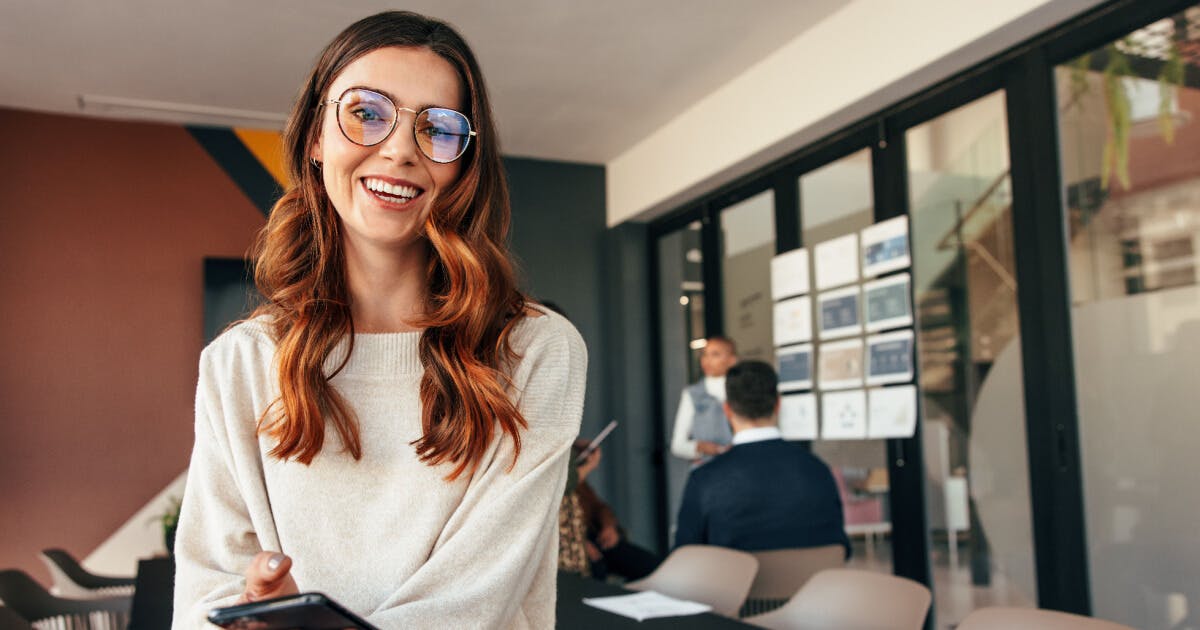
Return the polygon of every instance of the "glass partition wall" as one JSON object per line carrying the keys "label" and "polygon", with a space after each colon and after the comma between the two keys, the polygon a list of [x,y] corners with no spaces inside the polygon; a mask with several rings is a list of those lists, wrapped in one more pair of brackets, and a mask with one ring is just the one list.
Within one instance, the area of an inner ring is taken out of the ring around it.
{"label": "glass partition wall", "polygon": [[775,358],[772,340],[772,319],[773,315],[770,280],[770,262],[776,252],[774,215],[775,203],[773,191],[767,190],[720,210],[721,283],[724,329],[723,333],[736,343],[740,359],[752,359],[773,363]]}
{"label": "glass partition wall", "polygon": [[1146,26],[1055,68],[1062,179],[1068,242],[1071,313],[1093,608],[1095,615],[1149,630],[1200,627],[1200,550],[1195,535],[1200,516],[1195,480],[1200,479],[1200,425],[1200,239],[1200,8],[1199,4]]}
{"label": "glass partition wall", "polygon": [[657,239],[656,250],[658,286],[657,291],[659,322],[658,332],[660,365],[660,381],[663,389],[661,419],[667,443],[661,454],[661,465],[665,473],[668,530],[666,545],[673,543],[674,526],[683,489],[690,466],[688,462],[670,454],[669,444],[680,399],[679,394],[686,385],[701,379],[699,356],[705,335],[705,309],[702,248],[701,243],[702,223],[698,220]]}
{"label": "glass partition wall", "polygon": [[[830,466],[838,483],[842,499],[846,530],[854,548],[850,566],[888,573],[892,572],[891,506],[892,500],[888,478],[886,441],[881,439],[861,440],[836,440],[822,439],[813,442],[813,451]],[[797,180],[803,243],[811,250],[818,243],[858,231],[874,223],[873,175],[870,149],[863,149],[803,174]],[[809,286],[816,286],[816,265],[810,265]],[[818,301],[813,299],[812,321],[819,321]]]}
{"label": "glass partition wall", "polygon": [[[655,231],[664,434],[669,437],[681,386],[700,377],[695,355],[704,334],[721,332],[737,340],[744,357],[772,360],[769,260],[778,251],[815,244],[899,215],[909,217],[919,419],[913,439],[814,441],[812,449],[840,475],[857,566],[904,575],[928,584],[935,602],[928,628],[954,628],[971,610],[994,605],[1049,608],[1089,614],[1147,629],[1200,628],[1200,554],[1189,536],[1200,513],[1191,485],[1200,444],[1200,252],[1200,5],[1179,0],[1112,0],[1072,23],[1057,28],[700,199]],[[667,453],[666,457],[672,521],[688,466]],[[854,511],[868,505],[871,519]]]}
{"label": "glass partition wall", "polygon": [[914,299],[917,321],[926,493],[938,627],[953,627],[975,608],[991,605],[1033,606],[1037,598],[1034,577],[1022,368],[1017,302],[1011,184],[1005,95],[1001,90],[906,131],[911,235],[914,261]]}

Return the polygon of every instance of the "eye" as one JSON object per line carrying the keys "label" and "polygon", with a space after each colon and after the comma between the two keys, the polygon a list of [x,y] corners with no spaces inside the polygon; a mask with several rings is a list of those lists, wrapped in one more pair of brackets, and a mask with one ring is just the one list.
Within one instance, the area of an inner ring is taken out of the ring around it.
{"label": "eye", "polygon": [[441,136],[446,135],[447,131],[436,125],[425,119],[425,121],[418,121],[419,123],[423,122],[425,124],[419,124],[416,131],[420,134],[424,135],[430,138],[437,138]]}
{"label": "eye", "polygon": [[374,122],[382,120],[382,116],[373,108],[362,106],[351,108],[350,113],[359,120],[363,122]]}

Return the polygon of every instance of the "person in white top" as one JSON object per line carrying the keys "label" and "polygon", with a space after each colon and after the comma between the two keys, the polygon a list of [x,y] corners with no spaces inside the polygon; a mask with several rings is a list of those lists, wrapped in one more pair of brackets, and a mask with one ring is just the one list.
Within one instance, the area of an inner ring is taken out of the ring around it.
{"label": "person in white top", "polygon": [[674,425],[671,451],[676,456],[699,464],[728,449],[732,439],[732,434],[721,407],[725,399],[725,375],[737,361],[736,345],[727,337],[715,335],[707,338],[700,359],[701,369],[705,376],[701,381],[691,384],[683,390]]}
{"label": "person in white top", "polygon": [[253,318],[233,326],[202,352],[196,401],[195,442],[176,539],[174,629],[203,628],[208,609],[307,591],[322,591],[380,628],[552,628],[555,621],[557,516],[572,444],[580,429],[587,356],[581,337],[564,318],[533,305],[518,291],[506,243],[511,208],[484,81],[470,48],[448,24],[412,13],[394,11],[363,18],[338,35],[321,54],[291,113],[283,142],[291,186],[275,206],[256,246],[256,283],[265,301]]}

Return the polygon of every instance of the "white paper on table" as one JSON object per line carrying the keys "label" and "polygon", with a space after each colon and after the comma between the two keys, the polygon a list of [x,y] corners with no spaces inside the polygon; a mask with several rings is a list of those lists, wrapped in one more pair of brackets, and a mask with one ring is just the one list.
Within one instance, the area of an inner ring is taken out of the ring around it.
{"label": "white paper on table", "polygon": [[911,266],[908,241],[908,216],[900,216],[876,224],[862,230],[862,274],[868,277]]}
{"label": "white paper on table", "polygon": [[771,288],[773,300],[805,294],[809,292],[809,269],[807,248],[798,248],[782,254],[776,255],[771,262]]}
{"label": "white paper on table", "polygon": [[908,438],[914,435],[916,423],[916,387],[912,385],[900,386],[868,390],[868,438]]}
{"label": "white paper on table", "polygon": [[847,235],[829,240],[816,245],[814,259],[816,275],[816,287],[819,291],[855,282],[859,279],[859,260],[858,233],[852,233]]}
{"label": "white paper on table", "polygon": [[775,346],[779,346],[810,341],[812,337],[812,318],[810,297],[802,296],[778,302],[774,305],[773,322],[773,340]]}
{"label": "white paper on table", "polygon": [[821,409],[821,438],[826,439],[865,439],[867,435],[867,411],[865,390],[858,389],[847,391],[822,394]]}
{"label": "white paper on table", "polygon": [[791,440],[815,440],[818,435],[818,429],[816,397],[812,394],[790,394],[781,397],[778,425],[784,439]]}
{"label": "white paper on table", "polygon": [[677,599],[651,591],[646,591],[634,594],[592,598],[585,598],[581,600],[587,605],[640,621],[653,618],[691,615],[704,613],[712,610],[711,606],[695,602]]}

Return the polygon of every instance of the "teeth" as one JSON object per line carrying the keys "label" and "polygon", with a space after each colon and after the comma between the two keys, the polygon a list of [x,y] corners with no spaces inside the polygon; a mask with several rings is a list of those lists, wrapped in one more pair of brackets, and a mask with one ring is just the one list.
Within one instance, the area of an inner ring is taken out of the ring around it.
{"label": "teeth", "polygon": [[389,184],[381,180],[373,178],[364,179],[367,188],[375,192],[382,193],[393,196],[411,199],[418,195],[418,189],[414,187]]}

